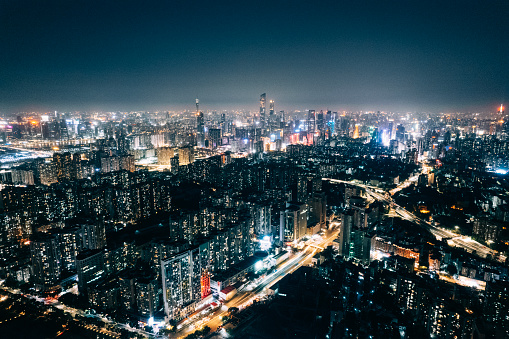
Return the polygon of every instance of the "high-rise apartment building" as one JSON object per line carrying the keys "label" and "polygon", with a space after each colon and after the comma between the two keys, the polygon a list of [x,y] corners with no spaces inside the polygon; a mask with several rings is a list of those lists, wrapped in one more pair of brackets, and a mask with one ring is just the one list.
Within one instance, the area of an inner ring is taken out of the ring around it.
{"label": "high-rise apartment building", "polygon": [[126,154],[124,155],[119,156],[119,166],[120,170],[125,170],[130,172],[134,172],[135,170],[135,166],[134,157],[135,156]]}
{"label": "high-rise apartment building", "polygon": [[120,308],[124,310],[130,311],[136,308],[136,292],[135,275],[133,271],[128,271],[122,273],[119,277],[119,290],[120,294],[119,298]]}
{"label": "high-rise apartment building", "polygon": [[169,165],[171,164],[171,160],[174,156],[174,148],[168,147],[161,147],[157,149],[157,153],[158,163],[160,165]]}
{"label": "high-rise apartment building", "polygon": [[81,155],[80,153],[76,153],[72,155],[72,157],[71,178],[77,180],[78,180],[83,178],[83,173],[81,159]]}
{"label": "high-rise apartment building", "polygon": [[194,151],[192,147],[191,146],[187,146],[179,149],[179,155],[178,153],[179,159],[179,166],[184,166],[194,162]]}
{"label": "high-rise apartment building", "polygon": [[57,177],[57,168],[55,164],[56,163],[50,162],[39,163],[38,167],[39,181],[44,185],[50,185],[54,183],[58,182]]}
{"label": "high-rise apartment building", "polygon": [[56,167],[57,174],[57,178],[59,182],[71,180],[72,170],[72,158],[71,153],[67,152],[62,153],[53,153],[53,162],[55,163]]}
{"label": "high-rise apartment building", "polygon": [[208,268],[202,266],[203,261],[200,254],[208,255],[208,253],[203,252],[199,249],[189,250],[173,256],[165,260],[161,261],[162,279],[163,294],[165,313],[168,320],[180,320],[195,310],[198,303],[201,299],[201,280],[202,272]]}
{"label": "high-rise apartment building", "polygon": [[307,227],[308,211],[307,204],[294,202],[295,203],[286,203],[286,210],[280,212],[280,239],[285,242],[292,242],[301,238],[307,234]]}
{"label": "high-rise apartment building", "polygon": [[76,263],[78,278],[78,288],[81,293],[86,293],[86,288],[91,284],[96,283],[102,279],[106,277],[106,274],[104,262],[104,254],[102,250],[87,250],[78,254],[76,258]]}
{"label": "high-rise apartment building", "polygon": [[157,291],[158,287],[157,281],[149,278],[142,277],[138,277],[135,282],[136,294],[136,303],[138,314],[146,318],[154,317],[159,305],[158,299],[158,295]]}
{"label": "high-rise apartment building", "polygon": [[58,285],[61,275],[61,259],[60,244],[56,235],[39,234],[31,240],[30,245],[31,257],[33,273],[36,289],[41,290],[48,290]]}
{"label": "high-rise apartment building", "polygon": [[100,221],[94,220],[85,219],[81,220],[76,220],[71,222],[73,226],[81,228],[82,248],[87,249],[95,250],[96,249],[103,249],[106,245],[106,233],[104,223]]}
{"label": "high-rise apartment building", "polygon": [[484,307],[485,316],[488,322],[504,330],[509,334],[509,282],[505,281],[491,281],[486,284]]}
{"label": "high-rise apartment building", "polygon": [[76,269],[76,258],[78,254],[83,248],[82,232],[81,228],[77,227],[69,227],[56,231],[55,233],[58,237],[60,245],[62,268],[63,270],[72,271]]}

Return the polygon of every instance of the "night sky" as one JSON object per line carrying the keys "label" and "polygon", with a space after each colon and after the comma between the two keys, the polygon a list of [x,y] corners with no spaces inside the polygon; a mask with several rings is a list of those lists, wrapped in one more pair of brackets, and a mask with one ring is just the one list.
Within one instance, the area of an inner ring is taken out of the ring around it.
{"label": "night sky", "polygon": [[345,1],[233,1],[229,2],[213,1],[46,1],[0,0],[0,112],[7,113],[29,110],[119,110],[192,109],[197,95],[204,109],[257,109],[259,94],[266,92],[268,99],[276,100],[276,109],[390,110],[401,111],[492,111],[509,97],[509,1]]}

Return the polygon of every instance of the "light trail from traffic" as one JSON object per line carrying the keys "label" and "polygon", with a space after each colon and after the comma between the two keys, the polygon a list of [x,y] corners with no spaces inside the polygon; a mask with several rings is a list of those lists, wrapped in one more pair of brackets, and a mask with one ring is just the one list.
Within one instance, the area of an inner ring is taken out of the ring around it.
{"label": "light trail from traffic", "polygon": [[[234,307],[242,309],[252,304],[254,300],[263,296],[266,290],[278,282],[288,274],[290,274],[302,266],[314,256],[319,250],[316,246],[324,248],[338,236],[340,230],[331,230],[326,238],[322,240],[319,244],[309,244],[299,253],[283,262],[278,266],[276,271],[268,275],[259,282],[257,286],[250,291],[242,293],[224,304],[228,308],[225,310],[219,310],[212,314],[210,320],[200,323],[200,327],[209,326],[212,331],[216,331],[218,327],[222,325],[222,317],[228,314],[227,309]],[[182,338],[196,328],[194,321],[181,328],[177,331],[177,337]]]}
{"label": "light trail from traffic", "polygon": [[394,210],[402,219],[410,221],[429,231],[439,240],[445,240],[450,246],[462,248],[471,253],[475,253],[485,259],[489,254],[492,258],[496,258],[501,262],[505,262],[506,257],[501,255],[496,251],[489,248],[468,237],[460,235],[444,229],[437,227],[426,221],[416,216],[399,205],[395,203],[386,191],[385,194],[377,193],[381,191],[378,187],[374,192],[371,186],[361,184],[354,182],[328,178],[323,178],[323,180],[327,180],[333,182],[342,183],[363,188],[366,190],[366,194],[377,200],[382,201],[390,205]]}

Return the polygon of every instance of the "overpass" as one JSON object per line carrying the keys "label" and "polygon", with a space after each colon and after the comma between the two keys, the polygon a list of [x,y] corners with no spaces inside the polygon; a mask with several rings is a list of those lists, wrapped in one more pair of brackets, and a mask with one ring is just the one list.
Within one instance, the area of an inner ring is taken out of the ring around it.
{"label": "overpass", "polygon": [[325,249],[321,246],[314,244],[308,244],[309,247],[314,248],[319,250],[323,250]]}
{"label": "overpass", "polygon": [[475,253],[480,256],[485,258],[489,255],[494,258],[497,258],[500,262],[505,262],[506,257],[502,255],[498,256],[498,252],[487,247],[472,239],[435,226],[428,222],[416,216],[394,202],[389,193],[377,187],[362,184],[352,181],[347,181],[328,178],[323,178],[323,180],[327,180],[331,182],[342,183],[349,185],[360,187],[366,190],[366,193],[374,199],[390,204],[395,211],[402,219],[410,221],[429,231],[440,241],[445,240],[450,246],[462,248],[471,253]]}

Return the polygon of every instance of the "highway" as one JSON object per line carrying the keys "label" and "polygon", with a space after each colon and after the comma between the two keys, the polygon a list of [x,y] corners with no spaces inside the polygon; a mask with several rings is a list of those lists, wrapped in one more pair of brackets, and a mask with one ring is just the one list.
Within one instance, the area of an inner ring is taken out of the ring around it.
{"label": "highway", "polygon": [[[366,192],[366,194],[377,200],[382,201],[390,205],[401,218],[412,222],[429,231],[439,240],[445,240],[450,246],[462,248],[471,253],[475,252],[478,255],[485,258],[489,255],[504,263],[507,257],[500,255],[497,251],[493,250],[466,236],[459,235],[450,231],[437,227],[426,221],[416,216],[394,202],[390,196],[385,191],[382,195],[379,188],[374,189],[370,186],[352,182],[328,178],[324,178],[324,180],[352,185],[364,188]],[[408,179],[412,182],[416,181],[415,177]],[[406,186],[406,183],[401,184]]]}
{"label": "highway", "polygon": [[[338,235],[340,230],[329,230],[322,240],[317,243],[308,245],[301,251],[283,262],[276,267],[276,271],[257,281],[256,284],[250,291],[242,292],[229,301],[224,304],[227,308],[236,307],[241,310],[251,305],[255,299],[261,298],[266,294],[266,290],[270,288],[288,274],[292,273],[300,267],[308,263],[315,254],[321,251],[319,248],[326,248]],[[182,338],[191,333],[196,329],[206,326],[210,327],[212,331],[216,331],[218,327],[222,325],[222,317],[228,314],[227,309],[223,306],[221,309],[204,318],[187,323],[183,326],[175,333],[174,337],[178,338]]]}
{"label": "highway", "polygon": [[389,191],[389,192],[391,196],[403,189],[406,188],[417,181],[419,177],[419,174],[409,178],[395,188]]}
{"label": "highway", "polygon": [[36,154],[40,157],[49,157],[53,156],[53,152],[49,152],[31,149],[18,147],[2,145],[0,147],[3,148],[10,150],[14,150],[18,151],[29,152]]}
{"label": "highway", "polygon": [[[30,159],[35,159],[43,157],[44,158],[50,157],[54,154],[52,153],[41,151],[33,150],[1,145],[0,149],[20,151],[14,154],[2,154],[0,161],[2,163],[17,163],[26,161]],[[26,153],[20,153],[24,151]]]}
{"label": "highway", "polygon": [[[367,191],[367,194],[372,195],[375,199],[383,201],[390,204],[401,218],[412,222],[428,230],[439,240],[446,240],[450,246],[462,248],[471,253],[475,252],[481,257],[485,258],[489,255],[495,258],[498,254],[498,252],[493,250],[488,247],[481,244],[469,237],[463,236],[441,228],[434,226],[430,223],[416,216],[402,207],[393,202],[392,199],[378,193]],[[499,260],[505,261],[505,257]]]}

